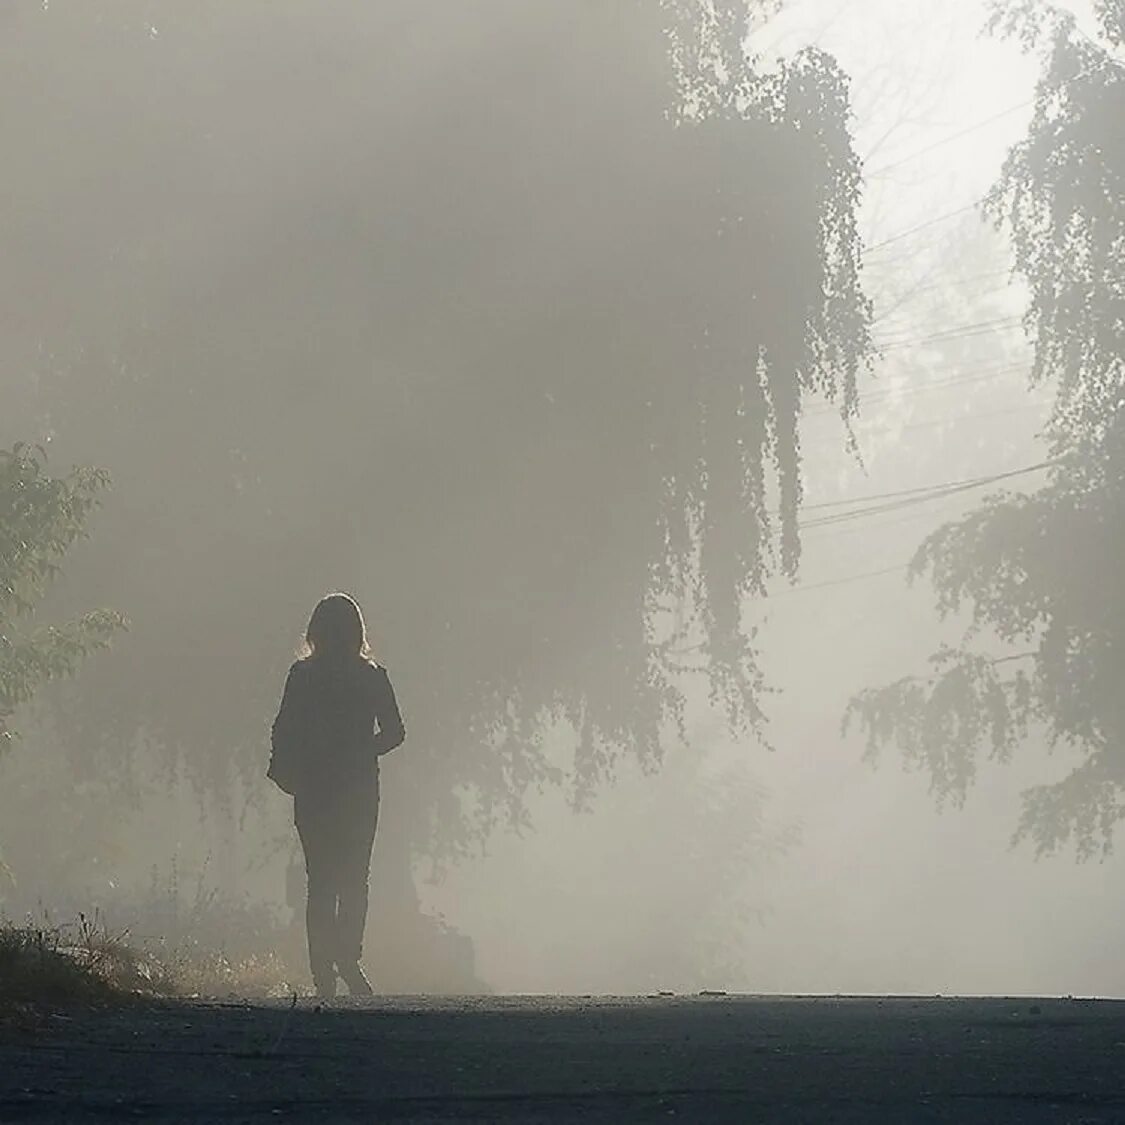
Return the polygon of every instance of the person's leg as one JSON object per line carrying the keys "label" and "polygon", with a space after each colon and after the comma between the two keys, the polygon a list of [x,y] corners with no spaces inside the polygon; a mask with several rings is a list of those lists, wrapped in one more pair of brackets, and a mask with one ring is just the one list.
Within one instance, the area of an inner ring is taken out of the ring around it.
{"label": "person's leg", "polygon": [[330,824],[310,810],[298,808],[296,820],[298,832],[305,855],[307,880],[306,926],[310,969],[318,995],[334,996],[336,987],[337,933],[337,874]]}
{"label": "person's leg", "polygon": [[377,794],[371,808],[356,811],[349,817],[347,839],[339,857],[338,880],[339,903],[337,921],[337,962],[340,974],[353,995],[371,995],[371,987],[359,964],[362,953],[363,939],[368,909],[370,863],[377,822],[378,806]]}

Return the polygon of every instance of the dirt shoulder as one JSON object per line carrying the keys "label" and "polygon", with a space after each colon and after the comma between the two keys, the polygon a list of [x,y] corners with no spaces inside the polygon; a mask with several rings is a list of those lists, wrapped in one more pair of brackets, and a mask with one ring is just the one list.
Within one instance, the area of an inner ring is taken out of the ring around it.
{"label": "dirt shoulder", "polygon": [[699,997],[620,999],[492,998],[482,999],[381,998],[363,1005],[158,1003],[54,1015],[33,1032],[6,1034],[0,1042],[0,1121],[508,1121],[618,1121],[667,1119],[712,1121],[1125,1122],[1125,1002],[1072,1000],[868,999]]}

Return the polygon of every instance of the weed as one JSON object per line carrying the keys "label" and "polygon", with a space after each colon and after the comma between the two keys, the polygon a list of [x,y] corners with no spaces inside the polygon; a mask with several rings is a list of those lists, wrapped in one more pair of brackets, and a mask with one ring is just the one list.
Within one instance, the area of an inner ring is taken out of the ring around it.
{"label": "weed", "polygon": [[109,936],[95,936],[92,925],[81,917],[74,927],[60,927],[0,925],[0,1009],[26,1004],[45,1004],[105,1002],[120,994],[121,971],[132,962],[123,952],[116,950]]}

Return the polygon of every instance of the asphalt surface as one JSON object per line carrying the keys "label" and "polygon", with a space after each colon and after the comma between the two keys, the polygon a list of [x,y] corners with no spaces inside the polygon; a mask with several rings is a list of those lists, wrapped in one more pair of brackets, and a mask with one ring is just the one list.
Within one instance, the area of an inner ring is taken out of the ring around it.
{"label": "asphalt surface", "polygon": [[381,998],[361,1004],[169,1004],[54,1015],[35,1028],[8,1028],[0,1038],[0,1121],[316,1122],[486,1122],[539,1121],[838,1122],[1125,1123],[1125,1002],[1064,999],[773,998],[701,996],[640,998]]}

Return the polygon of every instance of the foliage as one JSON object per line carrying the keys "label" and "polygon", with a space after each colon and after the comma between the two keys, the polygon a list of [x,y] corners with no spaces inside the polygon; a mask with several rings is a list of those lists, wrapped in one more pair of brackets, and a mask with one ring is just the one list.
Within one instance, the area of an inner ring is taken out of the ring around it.
{"label": "foliage", "polygon": [[[1028,135],[1008,155],[1000,180],[987,199],[988,212],[1012,231],[1017,270],[1026,277],[1033,291],[1026,324],[1036,344],[1032,381],[1056,380],[1058,387],[1050,434],[1056,452],[1086,449],[1083,467],[1098,472],[1104,458],[1098,453],[1106,433],[1118,424],[1125,358],[1121,345],[1125,324],[1125,265],[1125,152],[1119,127],[1125,110],[1125,68],[1106,46],[1079,34],[1072,18],[1054,14]],[[1107,32],[1113,24],[1108,5],[1102,8]],[[1118,19],[1125,6],[1117,0]]]}
{"label": "foliage", "polygon": [[[129,594],[136,630],[59,722],[70,745],[115,763],[137,732],[210,798],[224,799],[261,778],[266,730],[302,618],[325,589],[346,588],[361,600],[403,703],[410,741],[386,766],[396,788],[379,831],[421,850],[461,848],[501,821],[522,822],[528,790],[561,782],[582,802],[627,753],[654,767],[684,711],[684,649],[699,652],[698,672],[738,732],[762,732],[761,677],[745,604],[772,572],[795,573],[802,464],[796,425],[808,396],[828,396],[849,419],[870,338],[855,223],[860,178],[849,135],[847,85],[830,58],[811,51],[772,74],[758,74],[726,34],[721,76],[703,64],[741,6],[489,2],[447,6],[333,0],[323,15],[286,0],[256,31],[268,44],[257,56],[301,78],[249,86],[241,64],[203,78],[197,60],[246,35],[244,10],[209,0],[162,10],[159,42],[110,48],[111,31],[75,5],[50,15],[32,52],[44,63],[6,81],[38,83],[45,74],[96,122],[103,110],[77,94],[91,75],[57,60],[58,20],[91,45],[78,66],[115,74],[116,110],[147,119],[153,89],[173,91],[157,126],[116,133],[112,148],[65,143],[71,121],[51,134],[89,187],[83,205],[101,209],[112,275],[85,289],[72,362],[43,376],[40,408],[65,440],[114,450],[114,534],[90,566]],[[560,771],[541,748],[544,732],[561,723],[579,732],[573,765]],[[294,152],[311,144],[308,183],[292,181]],[[683,108],[667,113],[678,80],[668,65],[671,33]],[[123,179],[140,187],[125,213],[116,187]],[[168,195],[184,201],[169,232]],[[263,192],[276,207],[262,226]]]}
{"label": "foliage", "polygon": [[18,706],[29,701],[41,683],[71,674],[83,656],[104,646],[123,623],[119,615],[105,610],[91,612],[68,624],[23,631],[18,628],[20,620],[30,615],[59,571],[58,562],[85,532],[87,519],[109,477],[100,470],[77,468],[64,478],[48,476],[44,449],[18,444],[10,449],[0,449],[0,739],[11,740],[13,733],[7,724]]}
{"label": "foliage", "polygon": [[[1044,51],[1029,134],[1009,153],[1000,180],[986,201],[989,214],[1012,233],[1017,268],[1032,288],[1026,324],[1035,346],[1032,383],[1052,382],[1057,392],[1046,435],[1053,460],[1046,486],[1032,496],[992,495],[976,512],[929,535],[912,560],[911,576],[929,575],[943,616],[967,609],[972,619],[964,650],[944,650],[935,657],[932,676],[864,692],[852,702],[847,717],[865,729],[870,754],[893,742],[930,774],[938,799],[963,800],[982,752],[1007,760],[1030,735],[1043,732],[1050,746],[1064,747],[1081,759],[1063,779],[1028,790],[1016,836],[1029,838],[1040,855],[1073,843],[1080,858],[1111,847],[1114,828],[1125,814],[1125,712],[1120,684],[1125,668],[1125,602],[1118,576],[1125,543],[1125,139],[1125,70],[1112,51],[1119,44],[1125,5],[1118,0],[1098,5],[1105,41],[1099,43],[1079,31],[1071,16],[1036,5],[1005,5],[994,15],[994,27]],[[992,660],[967,647],[990,639],[1023,650]]]}

